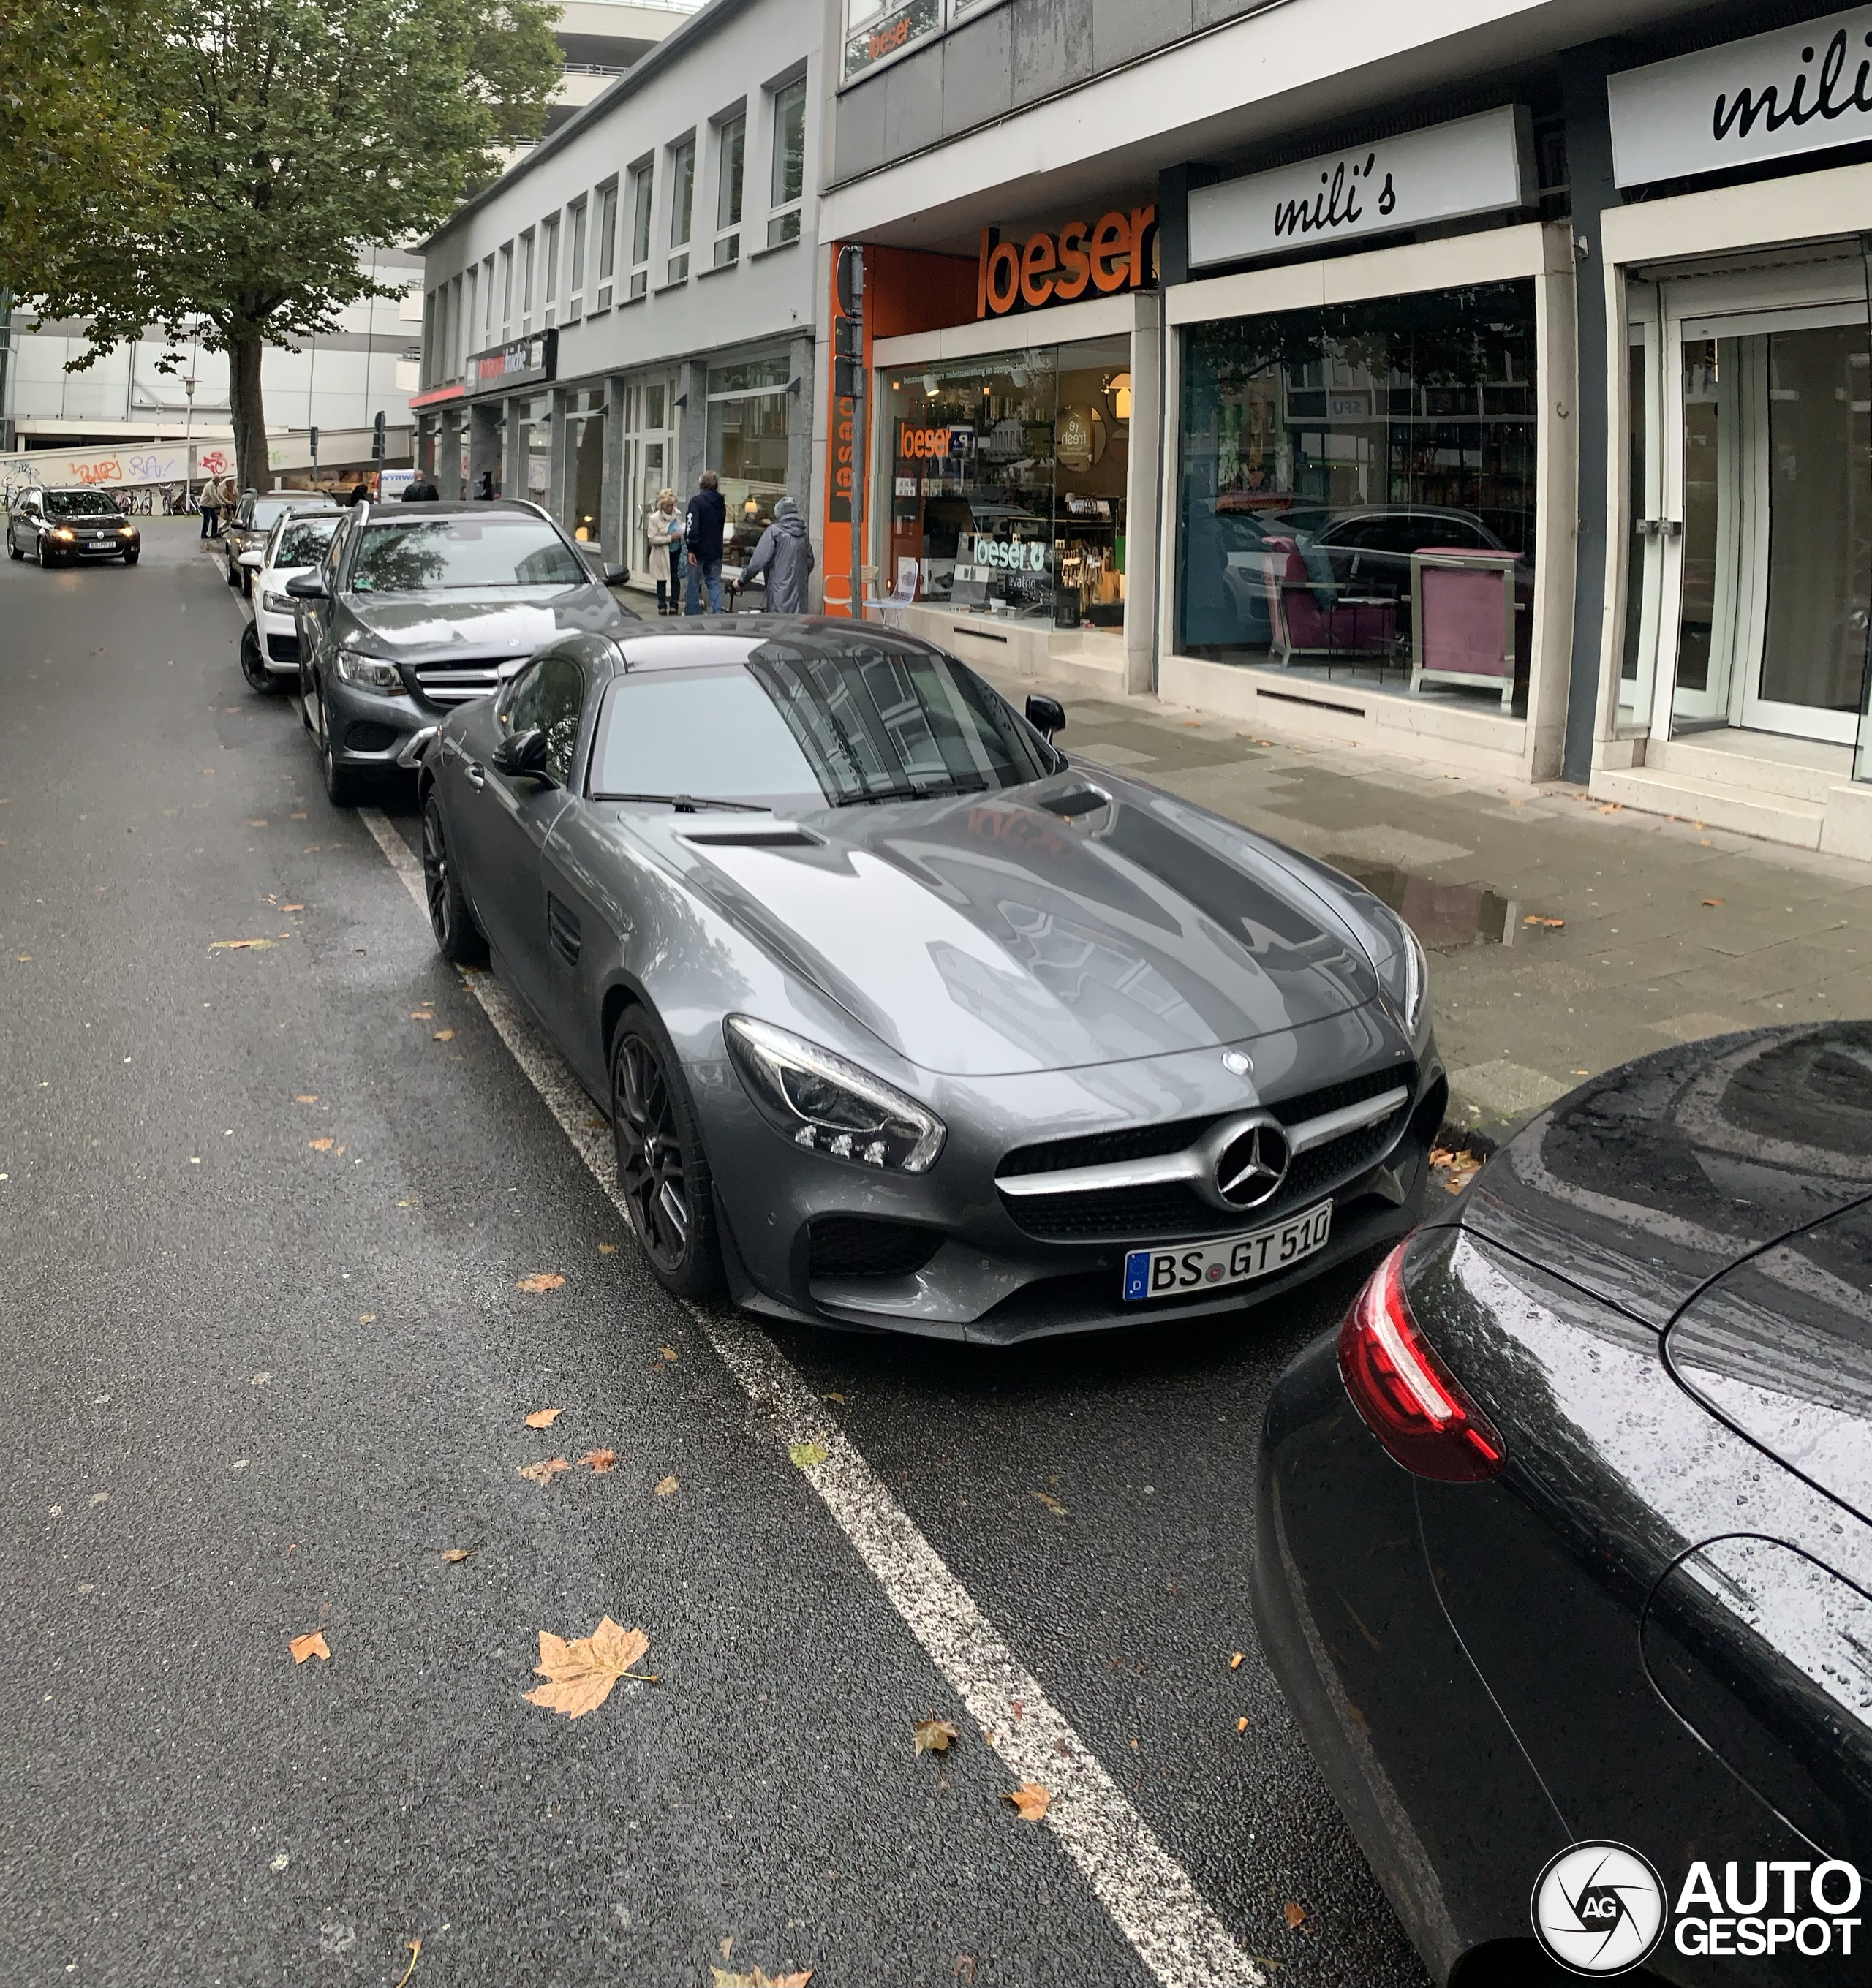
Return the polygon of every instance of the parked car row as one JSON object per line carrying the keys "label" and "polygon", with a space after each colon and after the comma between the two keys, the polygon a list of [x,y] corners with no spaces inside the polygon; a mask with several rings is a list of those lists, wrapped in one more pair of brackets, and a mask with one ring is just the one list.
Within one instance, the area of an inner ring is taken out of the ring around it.
{"label": "parked car row", "polygon": [[392,776],[413,783],[432,928],[451,961],[489,957],[612,1125],[621,1187],[645,1259],[665,1288],[782,1320],[994,1345],[1136,1324],[1170,1334],[1281,1301],[1336,1268],[1373,1269],[1341,1327],[1302,1354],[1274,1389],[1260,1449],[1253,1604],[1262,1645],[1352,1828],[1433,1975],[1467,1988],[1623,1972],[1691,1984],[1872,1980],[1856,1918],[1872,1831],[1872,1023],[1802,1026],[1674,1049],[1591,1083],[1533,1122],[1451,1203],[1430,1164],[1449,1097],[1420,944],[1393,911],[1324,864],[1057,745],[1065,714],[1043,695],[1019,712],[961,662],[913,636],[862,623],[746,615],[646,625],[619,607],[584,548],[530,505],[435,505],[297,512],[256,551],[256,686],[294,669],[333,800]]}

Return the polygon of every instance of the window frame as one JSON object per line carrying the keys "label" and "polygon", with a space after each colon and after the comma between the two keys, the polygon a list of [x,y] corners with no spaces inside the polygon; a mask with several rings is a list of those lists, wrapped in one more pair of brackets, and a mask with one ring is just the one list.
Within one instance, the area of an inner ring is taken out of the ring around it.
{"label": "window frame", "polygon": [[582,314],[589,219],[589,197],[582,194],[568,205],[567,211],[571,218],[572,228],[567,270],[567,287],[565,306],[567,323],[576,323]]}
{"label": "window frame", "polygon": [[653,152],[636,161],[629,169],[631,191],[630,259],[628,268],[628,296],[632,302],[647,296],[653,248],[656,184],[655,155]]}
{"label": "window frame", "polygon": [[543,326],[551,327],[556,321],[557,302],[557,270],[561,216],[557,212],[544,218],[540,225],[542,321]]}
{"label": "window frame", "polygon": [[[768,86],[765,93],[769,144],[768,201],[765,246],[774,249],[801,238],[807,167],[810,103],[808,68],[805,67]],[[799,191],[787,197],[783,190],[783,162],[789,102],[797,100],[800,115]]]}
{"label": "window frame", "polygon": [[[746,207],[746,172],[748,127],[745,99],[740,105],[722,114],[712,125],[712,145],[715,164],[716,221],[713,232],[711,268],[716,270],[732,266],[740,259],[742,233]],[[730,147],[734,152],[731,167]]]}
{"label": "window frame", "polygon": [[618,237],[619,183],[615,175],[594,190],[597,204],[596,290],[591,309],[592,315],[608,309],[614,301]]}
{"label": "window frame", "polygon": [[498,255],[501,281],[501,313],[502,343],[505,343],[509,337],[513,318],[514,257],[515,242],[511,239],[499,248]]}
{"label": "window frame", "polygon": [[666,148],[670,164],[669,221],[664,288],[688,280],[694,232],[696,150],[696,134],[692,130]]}

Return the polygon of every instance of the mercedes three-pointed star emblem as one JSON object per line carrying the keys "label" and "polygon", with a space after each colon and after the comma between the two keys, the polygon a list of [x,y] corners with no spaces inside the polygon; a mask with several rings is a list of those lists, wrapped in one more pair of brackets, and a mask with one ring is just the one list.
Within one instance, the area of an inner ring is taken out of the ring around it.
{"label": "mercedes three-pointed star emblem", "polygon": [[1217,1194],[1230,1205],[1246,1209],[1258,1206],[1271,1199],[1285,1180],[1292,1156],[1286,1136],[1280,1124],[1270,1117],[1250,1123],[1224,1146],[1216,1160],[1215,1179]]}

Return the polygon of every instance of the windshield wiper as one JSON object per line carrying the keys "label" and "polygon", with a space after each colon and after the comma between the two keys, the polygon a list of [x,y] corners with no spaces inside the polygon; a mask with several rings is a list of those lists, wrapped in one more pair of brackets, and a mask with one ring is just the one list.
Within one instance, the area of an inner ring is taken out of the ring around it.
{"label": "windshield wiper", "polygon": [[711,810],[771,813],[774,810],[767,804],[684,794],[626,793],[599,793],[591,796],[595,801],[638,803],[659,803],[669,805],[677,813],[692,813]]}
{"label": "windshield wiper", "polygon": [[986,780],[967,780],[955,778],[939,781],[914,782],[839,796],[831,804],[838,809],[862,804],[910,800],[923,800],[966,793],[979,793],[990,791]]}

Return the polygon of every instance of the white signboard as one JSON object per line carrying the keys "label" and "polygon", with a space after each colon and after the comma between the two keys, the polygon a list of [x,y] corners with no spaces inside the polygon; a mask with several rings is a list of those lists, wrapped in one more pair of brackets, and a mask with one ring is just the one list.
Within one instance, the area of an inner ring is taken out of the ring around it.
{"label": "white signboard", "polygon": [[1704,174],[1872,139],[1872,6],[1864,6],[1612,76],[1608,86],[1616,182],[1626,187]]}
{"label": "white signboard", "polygon": [[1373,235],[1471,215],[1531,207],[1537,198],[1529,112],[1511,106],[1190,192],[1188,215],[1190,262],[1193,269]]}

